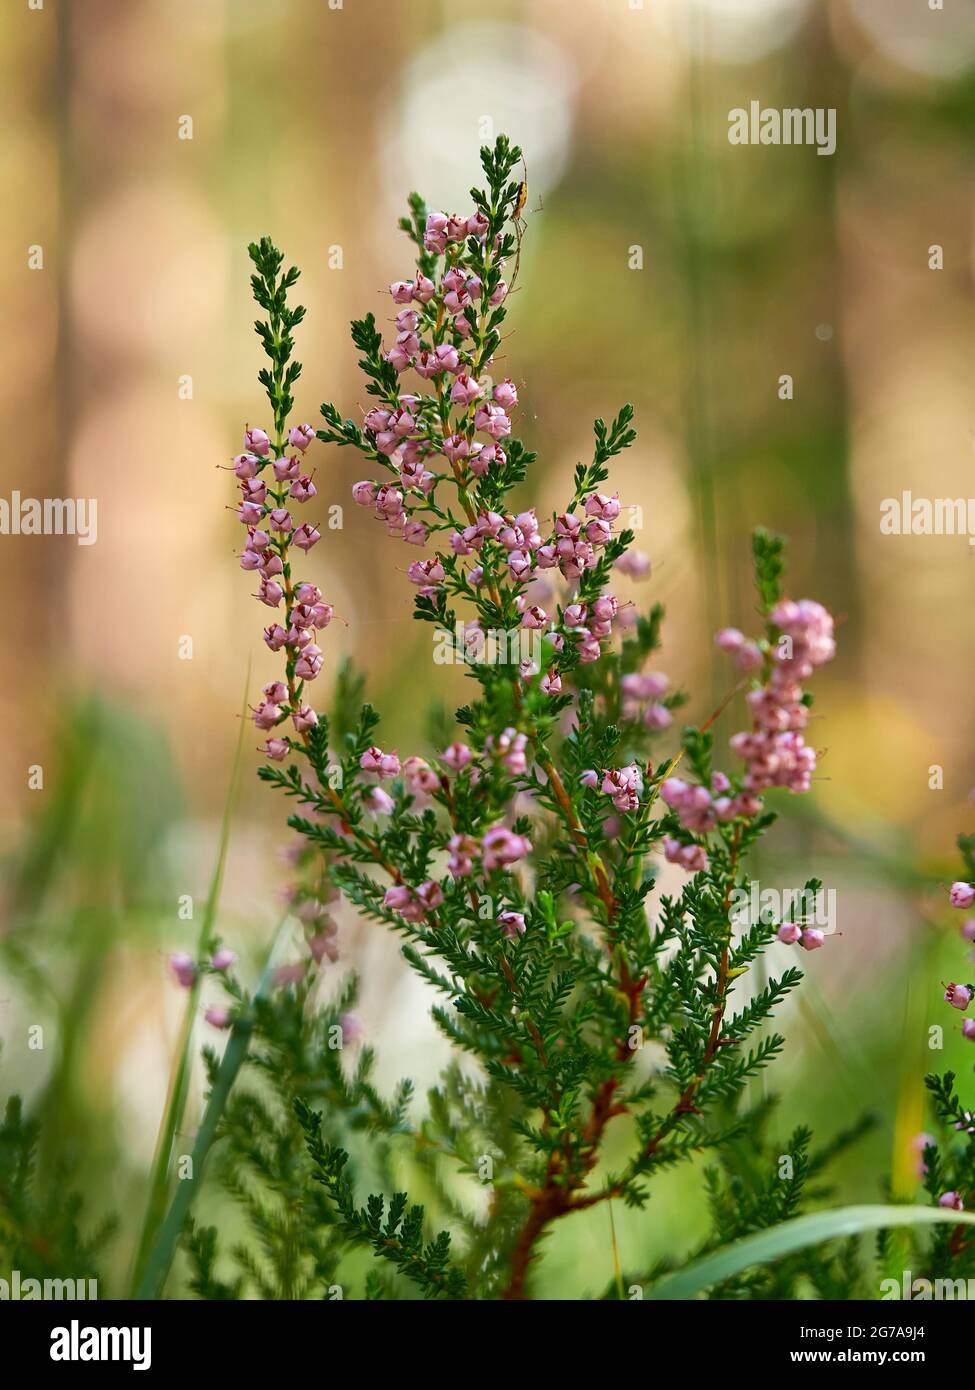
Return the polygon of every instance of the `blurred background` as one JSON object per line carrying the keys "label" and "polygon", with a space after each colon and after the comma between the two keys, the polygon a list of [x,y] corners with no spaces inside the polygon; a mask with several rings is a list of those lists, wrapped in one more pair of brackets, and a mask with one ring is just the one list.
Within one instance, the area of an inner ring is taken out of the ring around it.
{"label": "blurred background", "polygon": [[[0,536],[9,666],[0,688],[3,858],[0,1092],[19,1090],[48,1118],[48,1151],[85,1178],[95,1210],[115,1206],[126,1229],[137,1224],[183,1002],[165,964],[197,931],[177,914],[183,895],[202,905],[214,864],[244,700],[273,672],[250,582],[237,567],[229,460],[247,423],[267,426],[245,244],[266,232],[302,270],[297,420],[316,422],[322,399],[357,417],[365,398],[346,328],[367,309],[389,316],[388,282],[410,273],[409,246],[394,223],[414,187],[436,208],[466,210],[480,143],[504,130],[525,149],[529,193],[521,268],[500,364],[522,392],[516,430],[540,456],[523,501],[563,507],[573,464],[590,453],[592,419],[633,401],[640,440],[613,472],[654,572],[625,596],[667,605],[661,667],[690,693],[689,719],[704,719],[730,682],[709,641],[715,627],[753,621],[748,532],[761,523],[790,537],[789,593],[821,599],[841,618],[839,656],[815,681],[820,774],[812,798],[790,800],[756,870],[763,885],[801,885],[813,872],[837,892],[838,936],[808,962],[807,989],[780,1021],[791,1045],[769,1080],[784,1096],[782,1126],[806,1118],[825,1136],[874,1107],[880,1127],[844,1160],[838,1197],[865,1200],[914,1191],[913,1136],[924,1127],[923,1071],[953,1064],[972,1096],[972,1049],[945,1015],[938,982],[964,975],[963,945],[942,906],[957,832],[975,830],[975,549],[965,536],[882,535],[883,498],[975,496],[972,396],[975,3],[957,0],[503,0],[478,8],[417,0],[10,0],[0,18],[4,46],[0,390],[9,427],[0,496],[97,498],[97,543],[80,547],[71,536]],[[344,653],[363,666],[388,746],[427,753],[430,664],[429,630],[413,622],[403,555],[348,498],[359,469],[347,452],[314,447],[320,519],[338,518],[307,566],[338,614],[326,637],[326,686]],[[274,930],[286,881],[284,805],[254,778],[256,736],[247,726],[219,923],[224,938],[250,962]],[[433,1080],[446,1055],[394,942],[351,920],[343,923],[343,961],[363,971],[362,1017],[385,1079]],[[837,148],[730,145],[727,113],[756,100],[764,107],[836,108]],[[617,1231],[624,1267],[688,1248],[702,1227],[691,1173],[668,1180],[687,1201],[659,1203]],[[576,1287],[583,1258],[597,1288],[612,1269],[605,1212],[555,1232],[541,1288]],[[466,693],[461,676],[438,669],[448,710]],[[944,1051],[929,1051],[928,1027],[944,1024]],[[740,723],[734,707],[719,725],[719,745]]]}

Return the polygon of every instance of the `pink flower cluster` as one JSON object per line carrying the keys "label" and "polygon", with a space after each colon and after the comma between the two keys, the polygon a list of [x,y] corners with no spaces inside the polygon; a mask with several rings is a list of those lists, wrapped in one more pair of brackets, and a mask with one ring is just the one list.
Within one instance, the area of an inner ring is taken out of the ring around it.
{"label": "pink flower cluster", "polygon": [[[816,765],[816,751],[804,742],[803,732],[808,720],[808,708],[804,701],[801,682],[809,678],[816,668],[832,659],[835,652],[832,615],[820,604],[812,600],[782,600],[771,610],[770,621],[782,634],[768,649],[769,672],[764,683],[746,696],[753,722],[752,730],[735,734],[730,741],[731,749],[746,761],[745,791],[756,794],[770,787],[784,786],[794,792],[808,792]],[[734,654],[741,669],[752,670],[762,663],[761,650],[735,629],[724,629],[715,639],[722,650]]]}
{"label": "pink flower cluster", "polygon": [[449,853],[448,871],[455,880],[471,876],[475,870],[475,862],[479,859],[483,873],[488,874],[496,870],[509,868],[530,854],[532,846],[528,838],[518,834],[503,826],[496,826],[485,832],[480,842],[472,835],[456,833],[446,842]]}
{"label": "pink flower cluster", "polygon": [[784,922],[779,927],[776,934],[779,941],[785,944],[797,944],[807,950],[815,950],[823,946],[825,942],[825,934],[820,928],[808,927],[804,928],[794,922]]}
{"label": "pink flower cluster", "polygon": [[585,770],[579,779],[584,787],[597,788],[610,798],[618,811],[629,812],[637,810],[644,787],[643,773],[638,763],[633,763],[618,769],[603,769],[601,777],[594,769]]}
{"label": "pink flower cluster", "polygon": [[[275,610],[285,601],[284,622],[272,622],[262,633],[265,643],[273,652],[286,651],[289,665],[289,682],[273,681],[263,687],[263,700],[250,711],[256,727],[268,733],[290,715],[297,734],[303,737],[317,722],[317,713],[300,699],[291,680],[303,682],[317,678],[325,658],[313,637],[328,626],[333,616],[332,606],[324,602],[318,586],[302,582],[293,588],[288,577],[287,558],[291,544],[307,552],[320,538],[320,532],[308,522],[295,526],[288,503],[302,504],[317,494],[311,476],[303,472],[299,454],[271,458],[271,441],[264,430],[250,426],[244,433],[245,451],[233,460],[243,499],[236,512],[248,531],[240,567],[259,576],[257,600]],[[302,455],[316,436],[310,424],[302,424],[289,431],[288,443]],[[290,750],[289,740],[279,735],[267,738],[262,751],[273,761],[282,761]],[[275,478],[271,485],[260,476],[269,466]]]}
{"label": "pink flower cluster", "polygon": [[669,708],[660,702],[670,685],[668,677],[662,673],[647,672],[643,673],[630,673],[622,677],[621,688],[623,698],[621,714],[625,720],[641,720],[649,731],[658,732],[667,729],[674,720]]}
{"label": "pink flower cluster", "polygon": [[667,861],[678,865],[690,874],[704,871],[708,865],[708,858],[705,848],[701,845],[692,843],[686,844],[671,836],[665,836],[663,842],[664,857]]}
{"label": "pink flower cluster", "polygon": [[[945,1002],[962,1012],[966,1011],[975,996],[975,984],[950,982],[945,988],[944,997]],[[965,880],[958,880],[951,885],[949,897],[951,905],[957,909],[967,910],[975,901],[975,886]],[[961,925],[962,938],[969,942],[975,942],[975,918],[969,918]],[[968,1040],[975,1041],[975,1019],[967,1018],[962,1022],[962,1036]]]}
{"label": "pink flower cluster", "polygon": [[396,884],[387,889],[384,898],[384,905],[400,914],[409,923],[420,923],[443,902],[443,892],[439,884],[434,880],[427,880],[415,889],[403,884]]}
{"label": "pink flower cluster", "polygon": [[705,834],[714,829],[718,823],[726,823],[738,818],[755,815],[760,808],[760,803],[754,795],[748,792],[730,796],[731,784],[725,773],[715,772],[712,777],[710,791],[704,785],[691,783],[675,777],[666,779],[660,786],[660,797],[676,814],[685,828],[693,833]]}

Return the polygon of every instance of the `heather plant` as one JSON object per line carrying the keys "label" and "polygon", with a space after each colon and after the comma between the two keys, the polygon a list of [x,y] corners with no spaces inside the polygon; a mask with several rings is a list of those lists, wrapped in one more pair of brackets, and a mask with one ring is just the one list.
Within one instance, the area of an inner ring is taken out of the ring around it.
{"label": "heather plant", "polygon": [[[774,940],[812,952],[824,944],[824,932],[799,920],[757,920],[736,935],[728,913],[733,893],[748,889],[747,852],[775,820],[766,793],[808,791],[817,756],[804,737],[811,699],[804,683],[834,654],[833,619],[819,603],[783,596],[783,542],[759,530],[753,540],[761,629],[753,638],[727,628],[716,639],[732,661],[731,693],[745,688],[750,725],[729,741],[740,768],[715,767],[714,714],[659,754],[684,698],[655,665],[662,615],[616,593],[619,582],[646,572],[617,494],[606,491],[610,462],[634,442],[631,407],[595,424],[592,461],[577,464],[564,511],[551,517],[511,500],[530,481],[535,455],[512,433],[520,386],[496,373],[524,191],[514,175],[522,155],[503,137],[480,153],[485,179],[465,215],[431,212],[416,194],[401,225],[415,246],[415,270],[389,287],[395,324],[385,335],[371,313],[351,326],[372,403],[359,423],[324,403],[322,428],[293,424],[294,331],[305,313],[289,299],[298,276],[268,239],[250,247],[272,429],[249,428],[234,464],[245,543],[239,564],[257,578],[257,599],[273,611],[263,639],[283,665],[252,712],[267,760],[259,776],[296,803],[289,820],[320,878],[294,905],[305,926],[306,953],[257,1011],[255,1064],[274,1078],[278,1107],[272,1116],[254,1092],[238,1092],[222,1123],[240,1162],[229,1175],[268,1252],[276,1241],[260,1192],[275,1194],[281,1221],[307,1232],[287,1288],[331,1281],[342,1244],[363,1244],[430,1295],[524,1298],[544,1239],[555,1223],[604,1202],[645,1205],[656,1174],[700,1154],[749,1143],[758,1157],[769,1106],[742,1107],[746,1086],[784,1046],[767,1022],[802,976],[796,966],[756,983],[754,968]],[[432,756],[401,756],[384,745],[369,704],[342,734],[311,699],[326,658],[318,639],[334,612],[304,568],[321,531],[298,515],[317,493],[306,462],[316,442],[358,452],[369,470],[351,492],[394,542],[417,548],[408,568],[416,619],[431,626],[443,652],[456,634],[477,696],[456,712],[456,737]],[[315,978],[336,959],[333,896],[403,939],[403,957],[431,986],[434,1020],[470,1065],[452,1064],[418,1123],[410,1119],[407,1088],[389,1105],[369,1085],[370,1051],[349,1072],[327,1040],[350,1041],[351,984],[332,1013],[315,1004]],[[356,1167],[339,1135],[358,1126],[376,1139],[363,1160],[375,1171],[388,1165],[400,1133],[420,1141],[446,1229],[428,1232],[424,1211],[387,1187],[359,1205]],[[716,1167],[706,1180],[720,1238],[797,1213],[811,1162],[807,1132],[794,1135],[787,1183],[768,1174],[746,1213]],[[190,1237],[201,1291],[213,1281],[214,1233]],[[658,853],[687,877],[651,908]],[[267,1292],[268,1280],[245,1254],[242,1275]],[[174,969],[190,985],[199,965],[179,958]],[[219,1026],[233,1023],[233,1008],[210,1017]],[[302,1170],[296,1125],[311,1165]]]}

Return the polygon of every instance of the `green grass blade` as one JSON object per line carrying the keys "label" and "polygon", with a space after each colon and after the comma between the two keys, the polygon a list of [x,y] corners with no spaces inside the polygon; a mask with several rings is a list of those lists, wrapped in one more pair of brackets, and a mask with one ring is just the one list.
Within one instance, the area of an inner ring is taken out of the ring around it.
{"label": "green grass blade", "polygon": [[[149,1250],[165,1213],[171,1160],[175,1141],[184,1114],[192,1069],[191,1047],[201,982],[199,975],[188,992],[178,1047],[171,1076],[166,1106],[161,1120],[151,1173],[148,1201],[132,1277],[133,1292],[142,1279]],[[197,959],[201,959],[211,946],[228,851],[232,813],[238,787],[244,736],[248,723],[246,718],[250,668],[248,663],[242,713],[229,784],[223,810],[217,855],[212,874],[196,948]]]}
{"label": "green grass blade", "polygon": [[931,1207],[886,1205],[857,1205],[800,1217],[746,1237],[681,1269],[658,1282],[649,1293],[651,1299],[687,1300],[710,1286],[724,1281],[755,1265],[764,1264],[828,1240],[847,1237],[892,1226],[923,1226],[940,1223],[975,1225],[975,1214]]}
{"label": "green grass blade", "polygon": [[[191,1152],[191,1176],[178,1182],[171,1203],[148,1254],[143,1275],[133,1294],[138,1300],[152,1300],[160,1297],[173,1260],[184,1223],[202,1181],[205,1164],[229,1095],[247,1055],[254,1022],[253,1005],[242,1014],[233,1027],[210,1094]],[[274,977],[274,960],[283,922],[275,933],[255,999],[263,998],[269,993]]]}

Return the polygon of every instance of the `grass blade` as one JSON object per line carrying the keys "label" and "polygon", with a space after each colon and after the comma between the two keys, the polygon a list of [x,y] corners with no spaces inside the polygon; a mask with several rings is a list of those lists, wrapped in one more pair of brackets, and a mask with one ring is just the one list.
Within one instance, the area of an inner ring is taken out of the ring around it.
{"label": "grass blade", "polygon": [[[189,990],[165,1108],[160,1125],[151,1173],[148,1201],[132,1277],[133,1291],[141,1282],[149,1250],[165,1213],[170,1167],[175,1140],[184,1114],[192,1067],[191,1047],[201,982],[199,975]],[[250,668],[248,664],[242,713],[229,784],[223,810],[217,855],[212,874],[196,948],[196,958],[201,959],[211,946],[228,850],[232,814],[239,780],[244,734],[247,727],[247,695],[250,682]]]}
{"label": "grass blade", "polygon": [[941,1223],[975,1225],[975,1214],[933,1207],[885,1205],[857,1205],[800,1217],[748,1236],[687,1266],[657,1283],[648,1295],[651,1299],[687,1300],[710,1286],[724,1281],[757,1264],[764,1264],[821,1242],[894,1226],[922,1226]]}

